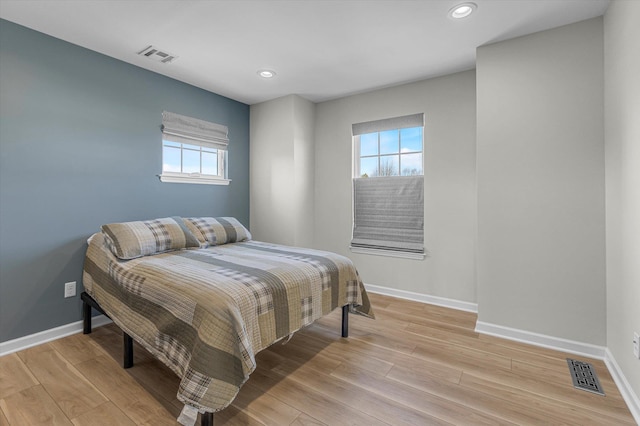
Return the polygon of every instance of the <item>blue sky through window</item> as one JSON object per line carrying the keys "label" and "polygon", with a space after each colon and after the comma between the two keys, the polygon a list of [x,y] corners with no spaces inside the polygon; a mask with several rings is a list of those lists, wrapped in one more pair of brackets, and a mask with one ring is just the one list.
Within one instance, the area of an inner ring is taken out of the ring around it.
{"label": "blue sky through window", "polygon": [[411,128],[397,129],[360,135],[360,177],[365,175],[370,177],[381,176],[416,175],[423,175],[423,127],[418,127]]}
{"label": "blue sky through window", "polygon": [[411,151],[416,152],[422,152],[423,134],[423,130],[420,126],[415,128],[408,128],[400,130],[401,142],[401,152],[407,152]]}
{"label": "blue sky through window", "polygon": [[198,173],[212,175],[219,175],[218,164],[218,151],[212,148],[202,147],[197,145],[183,144],[165,140],[163,143],[163,172],[190,173]]}
{"label": "blue sky through window", "polygon": [[391,130],[389,131],[380,132],[380,155],[388,154],[399,153],[399,147],[398,130]]}
{"label": "blue sky through window", "polygon": [[360,140],[360,156],[378,155],[378,133],[370,133],[361,135]]}

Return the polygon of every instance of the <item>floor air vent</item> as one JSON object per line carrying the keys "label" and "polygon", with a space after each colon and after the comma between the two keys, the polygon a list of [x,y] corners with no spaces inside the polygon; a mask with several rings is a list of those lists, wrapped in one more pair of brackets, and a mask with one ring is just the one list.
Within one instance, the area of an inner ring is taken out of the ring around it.
{"label": "floor air vent", "polygon": [[605,395],[592,365],[588,363],[567,358],[567,361],[573,382],[575,388],[591,392],[603,396]]}

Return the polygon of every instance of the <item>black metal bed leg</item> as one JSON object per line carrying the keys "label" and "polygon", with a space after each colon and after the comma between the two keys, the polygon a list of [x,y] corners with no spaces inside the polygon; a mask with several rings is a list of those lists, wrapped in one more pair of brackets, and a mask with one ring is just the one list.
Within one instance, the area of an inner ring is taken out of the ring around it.
{"label": "black metal bed leg", "polygon": [[85,301],[83,299],[83,334],[90,334],[92,330],[91,317],[91,305]]}
{"label": "black metal bed leg", "polygon": [[201,414],[201,426],[213,426],[214,424],[214,413],[212,412],[206,412]]}
{"label": "black metal bed leg", "polygon": [[124,356],[123,365],[125,369],[131,368],[133,365],[133,341],[131,337],[127,333],[123,332],[124,340]]}
{"label": "black metal bed leg", "polygon": [[349,305],[346,305],[342,307],[342,337],[344,338],[348,337],[348,325],[349,309]]}
{"label": "black metal bed leg", "polygon": [[91,308],[95,309],[102,314],[109,317],[94,299],[85,292],[81,292],[81,299],[83,302],[83,334],[90,334],[91,332],[92,319],[91,315],[92,313]]}
{"label": "black metal bed leg", "polygon": [[[108,316],[96,301],[85,292],[81,292],[81,298],[83,302],[83,333],[87,334],[91,333],[91,309],[93,308],[108,317]],[[125,369],[133,367],[133,340],[127,333],[123,332],[124,343],[123,358],[123,365]]]}

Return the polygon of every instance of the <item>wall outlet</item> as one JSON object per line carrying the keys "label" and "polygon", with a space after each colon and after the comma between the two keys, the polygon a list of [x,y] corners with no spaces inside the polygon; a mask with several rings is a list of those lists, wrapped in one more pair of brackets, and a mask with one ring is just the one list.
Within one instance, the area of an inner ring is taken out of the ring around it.
{"label": "wall outlet", "polygon": [[640,336],[638,332],[634,332],[633,339],[633,352],[635,357],[639,359],[640,359]]}
{"label": "wall outlet", "polygon": [[76,283],[74,280],[73,282],[69,282],[65,283],[64,292],[64,296],[65,298],[74,297],[76,294]]}

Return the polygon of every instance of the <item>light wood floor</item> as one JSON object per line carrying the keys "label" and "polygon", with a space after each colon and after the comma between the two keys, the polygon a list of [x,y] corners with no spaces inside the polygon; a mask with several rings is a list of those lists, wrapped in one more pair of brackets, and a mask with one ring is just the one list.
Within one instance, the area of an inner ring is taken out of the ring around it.
{"label": "light wood floor", "polygon": [[[634,421],[603,362],[481,335],[474,332],[475,314],[377,295],[371,295],[377,320],[350,315],[350,339],[340,339],[340,310],[296,334],[287,345],[277,344],[257,355],[258,367],[230,407],[215,415],[215,425],[427,425],[516,424],[635,425]],[[179,381],[173,373],[136,345],[134,368],[122,370],[122,335],[117,327],[109,325],[95,329],[91,335],[78,334],[0,358],[0,425],[173,425],[182,407],[175,397]],[[605,397],[574,389],[568,371],[566,356],[593,363],[606,394]]]}

